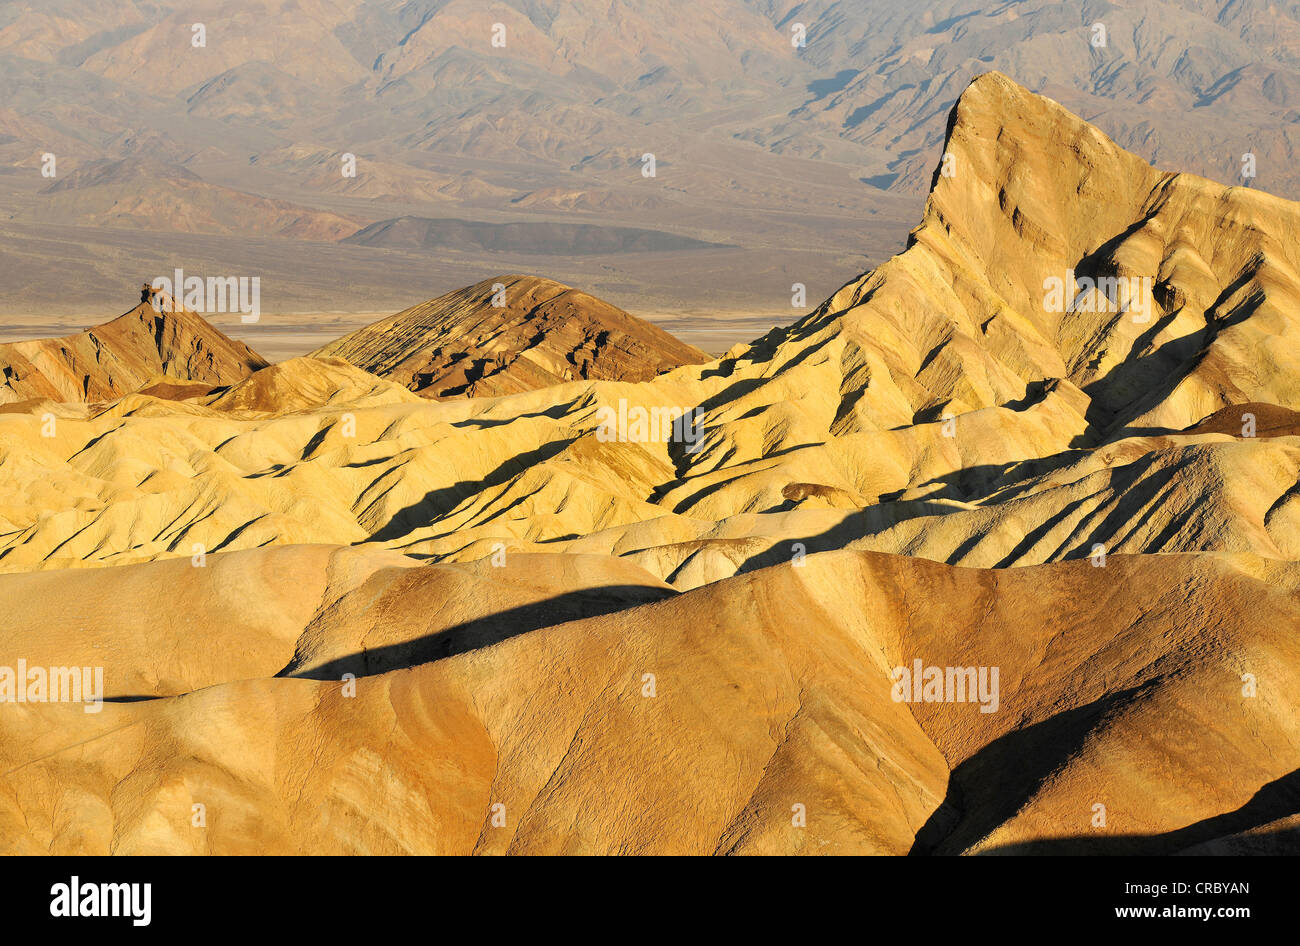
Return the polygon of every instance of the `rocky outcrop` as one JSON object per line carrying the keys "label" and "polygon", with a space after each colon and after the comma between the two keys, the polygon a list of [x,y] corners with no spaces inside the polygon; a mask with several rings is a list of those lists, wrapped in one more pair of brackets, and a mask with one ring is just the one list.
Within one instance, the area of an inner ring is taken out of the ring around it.
{"label": "rocky outcrop", "polygon": [[38,399],[68,402],[106,401],[130,393],[162,378],[211,386],[230,385],[268,363],[248,346],[227,337],[202,317],[180,307],[152,305],[152,292],[146,285],[139,305],[116,319],[75,335],[0,344],[0,404]]}
{"label": "rocky outcrop", "polygon": [[413,307],[322,347],[313,355],[342,357],[355,365],[429,398],[501,396],[574,380],[646,381],[671,368],[706,361],[708,356],[657,327],[591,295],[545,278],[510,275],[490,279]]}

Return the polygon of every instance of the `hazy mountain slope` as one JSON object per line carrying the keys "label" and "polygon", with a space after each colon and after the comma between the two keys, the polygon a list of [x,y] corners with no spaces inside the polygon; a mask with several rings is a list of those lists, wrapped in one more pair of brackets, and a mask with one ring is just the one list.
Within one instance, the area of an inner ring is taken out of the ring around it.
{"label": "hazy mountain slope", "polygon": [[660,329],[586,293],[543,278],[509,275],[489,279],[411,308],[322,347],[313,355],[339,357],[427,397],[497,396],[535,389],[576,379],[642,381],[683,364],[704,362],[708,356]]}
{"label": "hazy mountain slope", "polygon": [[[488,7],[465,0],[374,0],[363,5],[245,0],[237,17],[215,0],[116,5],[80,0],[16,0],[0,10],[0,159],[14,171],[0,177],[6,272],[32,275],[1,280],[0,307],[15,314],[33,305],[89,309],[118,277],[190,248],[226,272],[263,271],[283,311],[393,308],[410,293],[436,294],[464,283],[463,272],[543,271],[646,314],[715,308],[770,314],[771,325],[789,321],[794,283],[823,299],[844,273],[873,266],[895,253],[940,157],[945,115],[972,77],[992,68],[1057,99],[1146,161],[1300,198],[1296,97],[1300,87],[1300,14],[1287,4],[1206,0],[1087,0],[926,0],[708,0],[687,17],[669,0],[512,0]],[[339,220],[388,221],[402,216],[457,220],[496,228],[524,222],[649,230],[735,249],[719,259],[622,254],[534,257],[496,245],[389,247],[359,256],[301,244],[341,235]],[[95,160],[174,163],[198,175],[208,187],[183,187],[159,177],[157,195],[131,189],[116,207],[102,189],[85,217],[41,175],[45,154],[57,155],[61,176]],[[192,242],[122,239],[114,227],[140,228],[155,217],[214,237]],[[207,26],[207,46],[190,45],[195,22]],[[795,24],[806,27],[806,46],[790,45]],[[506,26],[506,45],[491,45],[496,23]],[[642,177],[645,155],[655,155],[656,176]],[[1093,46],[1095,24],[1106,27],[1106,46]],[[356,158],[356,177],[344,176],[344,157]],[[1245,154],[1253,156],[1255,177],[1243,178]],[[273,241],[249,248],[254,233]]]}
{"label": "hazy mountain slope", "polygon": [[46,223],[192,233],[269,234],[331,242],[352,235],[363,221],[282,201],[271,200],[209,183],[179,165],[133,159],[113,161],[91,161],[53,181],[41,193],[48,197],[27,215]]}
{"label": "hazy mountain slope", "polygon": [[[173,98],[185,113],[215,117],[232,125],[269,124],[302,140],[305,127],[334,125],[355,150],[386,140],[433,152],[562,164],[640,158],[638,138],[679,139],[683,119],[709,117],[699,129],[716,141],[741,139],[777,151],[866,166],[868,179],[921,193],[941,140],[943,116],[972,75],[995,68],[1093,119],[1122,144],[1151,160],[1236,182],[1243,150],[1259,154],[1259,186],[1296,197],[1294,93],[1300,86],[1300,15],[1288,5],[1195,0],[1065,3],[1058,0],[937,0],[911,5],[885,0],[707,0],[686,20],[672,3],[623,0],[597,7],[565,0],[503,0],[489,12],[466,0],[380,0],[361,8],[325,3],[289,8],[258,0],[247,17],[223,17],[220,3],[99,6],[88,16],[84,0],[14,4],[0,19],[0,53],[74,69],[132,91]],[[189,43],[195,21],[210,27],[211,45],[198,51]],[[378,125],[365,106],[381,98],[394,118]],[[1203,116],[1200,136],[1182,135],[1183,115]],[[493,24],[505,26],[506,46],[491,45]],[[791,45],[794,25],[805,26],[806,45]],[[1105,46],[1093,45],[1098,22],[1106,28]]]}
{"label": "hazy mountain slope", "polygon": [[[909,5],[887,0],[749,0],[782,28],[799,21],[807,26],[808,44],[799,57],[823,76],[809,86],[810,98],[784,121],[748,133],[751,140],[783,152],[814,153],[829,151],[832,135],[860,149],[857,159],[874,167],[869,178],[882,186],[919,193],[925,190],[942,141],[941,119],[973,75],[994,69],[1082,114],[1121,144],[1162,167],[1192,171],[1226,183],[1242,183],[1243,153],[1257,156],[1257,186],[1294,199],[1300,196],[1297,168],[1296,92],[1300,90],[1300,12],[1288,4],[1227,2],[1220,0],[1140,0],[1121,4],[1100,0],[1078,3],[1042,0],[990,3],[979,0],[943,0]],[[1187,122],[1196,122],[1197,134],[1187,135]]]}

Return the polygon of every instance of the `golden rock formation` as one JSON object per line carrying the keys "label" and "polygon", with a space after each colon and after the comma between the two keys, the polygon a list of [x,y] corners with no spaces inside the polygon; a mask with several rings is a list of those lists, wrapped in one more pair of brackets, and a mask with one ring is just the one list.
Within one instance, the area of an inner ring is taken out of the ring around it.
{"label": "golden rock formation", "polygon": [[540,277],[512,275],[490,279],[410,308],[321,347],[314,355],[339,357],[429,398],[449,398],[463,395],[489,397],[512,394],[574,380],[644,381],[678,365],[706,362],[704,353],[618,308],[585,293]]}
{"label": "golden rock formation", "polygon": [[[0,592],[11,605],[0,648],[35,665],[102,666],[106,704],[5,704],[0,721],[0,844],[17,853],[921,853],[1262,851],[1293,831],[1300,748],[1300,490],[1297,204],[1150,168],[1061,107],[993,73],[976,80],[958,102],[924,217],[905,252],[846,286],[807,318],[714,360],[631,381],[580,379],[540,388],[511,370],[452,378],[428,341],[435,314],[413,310],[312,357],[283,363],[216,392],[139,391],[108,404],[67,403],[1,413]],[[428,364],[450,389],[495,381],[515,394],[430,401],[406,388]],[[899,682],[899,668],[926,683],[938,667],[942,698]]]}
{"label": "golden rock formation", "polygon": [[[1,638],[6,654],[23,647],[29,664],[104,665],[106,701],[96,713],[74,704],[11,704],[0,717],[0,848],[7,853],[175,854],[330,853],[856,853],[1064,851],[1173,853],[1211,842],[1251,848],[1251,831],[1290,814],[1286,778],[1295,766],[1300,664],[1298,567],[1208,555],[1116,556],[1103,571],[1084,561],[1001,571],[957,568],[909,557],[834,551],[678,594],[622,558],[510,554],[504,564],[424,565],[391,553],[317,545],[216,554],[201,568],[179,559],[106,570],[0,576],[0,589],[14,605]],[[919,660],[931,666],[998,667],[997,703],[896,701],[891,669]],[[1268,677],[1254,700],[1241,695],[1242,673]],[[1093,826],[1095,803],[1107,808],[1106,830]]]}
{"label": "golden rock formation", "polygon": [[100,402],[118,398],[152,384],[173,384],[175,380],[212,387],[235,383],[268,363],[244,343],[230,339],[203,318],[179,305],[154,306],[150,301],[153,291],[144,287],[140,304],[116,319],[72,336],[0,344],[0,405],[35,400]]}

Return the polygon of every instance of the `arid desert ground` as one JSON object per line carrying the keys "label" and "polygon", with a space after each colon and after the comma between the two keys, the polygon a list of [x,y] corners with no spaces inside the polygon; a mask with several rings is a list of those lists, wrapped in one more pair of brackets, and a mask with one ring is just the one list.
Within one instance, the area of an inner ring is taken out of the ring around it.
{"label": "arid desert ground", "polygon": [[[0,679],[0,851],[23,854],[719,854],[1276,853],[1296,850],[1300,803],[1300,205],[1262,191],[1150,165],[1064,106],[993,70],[967,85],[949,114],[922,210],[894,236],[906,249],[848,280],[805,314],[724,349],[543,272],[496,273],[357,321],[320,319],[311,349],[281,358],[148,286],[121,295],[120,318],[53,338],[0,344],[0,655],[44,672]],[[50,699],[77,682],[81,701]]]}

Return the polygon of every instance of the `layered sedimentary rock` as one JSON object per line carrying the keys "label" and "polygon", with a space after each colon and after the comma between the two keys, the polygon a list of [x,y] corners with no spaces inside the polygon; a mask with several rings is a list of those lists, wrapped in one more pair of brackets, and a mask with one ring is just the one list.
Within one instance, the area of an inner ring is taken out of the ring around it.
{"label": "layered sedimentary rock", "polygon": [[487,280],[421,304],[330,343],[312,354],[341,358],[431,399],[464,396],[489,397],[516,393],[579,379],[644,381],[680,365],[707,361],[707,356],[663,330],[597,298],[545,278],[512,275]]}
{"label": "layered sedimentary rock", "polygon": [[141,303],[118,318],[75,335],[0,344],[0,404],[42,399],[58,401],[107,401],[135,391],[153,382],[161,383],[188,382],[213,387],[235,383],[267,363],[264,359],[245,344],[229,338],[200,316],[179,306],[154,307],[146,288]]}

